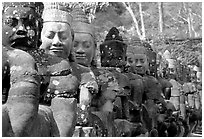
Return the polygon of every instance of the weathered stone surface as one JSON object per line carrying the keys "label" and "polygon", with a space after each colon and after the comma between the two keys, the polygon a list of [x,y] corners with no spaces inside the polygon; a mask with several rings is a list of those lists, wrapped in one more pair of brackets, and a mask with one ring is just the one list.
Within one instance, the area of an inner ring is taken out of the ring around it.
{"label": "weathered stone surface", "polygon": [[3,136],[18,136],[25,137],[48,136],[46,137],[53,136],[59,136],[59,132],[56,124],[54,120],[52,112],[49,107],[45,106],[39,106],[40,84],[40,79],[35,66],[35,60],[27,52],[20,50],[10,48],[8,51],[5,51],[8,55],[9,66],[11,67],[9,71],[10,76],[11,86],[9,90],[8,98],[7,102],[3,106],[2,117],[4,121],[2,125]]}
{"label": "weathered stone surface", "polygon": [[57,97],[52,99],[51,108],[53,112],[54,118],[57,124],[60,134],[61,137],[71,137],[73,135],[75,128],[77,117],[76,113],[77,107],[77,102],[75,98],[59,98]]}
{"label": "weathered stone surface", "polygon": [[144,93],[145,85],[144,87],[144,82],[141,76],[136,74],[134,74],[130,72],[125,74],[127,75],[129,80],[130,80],[131,90],[131,94],[129,98],[131,100],[136,104],[141,104],[143,100],[141,99],[145,99],[143,97]]}
{"label": "weathered stone surface", "polygon": [[133,129],[133,123],[130,122],[124,119],[116,119],[115,118],[114,123],[116,127],[116,133],[117,131],[116,136],[118,137],[122,137],[123,136],[127,137],[131,137],[131,133]]}
{"label": "weathered stone surface", "polygon": [[32,123],[29,128],[30,130],[29,136],[32,137],[59,137],[59,131],[56,123],[54,119],[53,114],[51,110],[48,106],[39,105],[38,115],[37,116],[35,122]]}
{"label": "weathered stone surface", "polygon": [[9,62],[11,68],[10,72],[11,76],[10,81],[11,79],[11,87],[10,87],[8,99],[6,104],[5,104],[8,110],[8,113],[13,131],[14,132],[14,136],[27,136],[27,132],[26,130],[35,119],[35,117],[37,114],[38,108],[39,86],[39,79],[37,73],[35,69],[35,62],[33,58],[27,53],[21,50],[11,49],[11,50],[7,52],[9,56],[8,58]]}
{"label": "weathered stone surface", "polygon": [[101,122],[102,120],[103,126],[101,125],[100,129],[102,130],[106,129],[107,131],[107,133],[104,133],[109,137],[114,137],[116,135],[115,130],[113,119],[113,113],[107,112],[103,112],[97,111],[99,112],[93,112],[93,114],[100,118]]}
{"label": "weathered stone surface", "polygon": [[114,122],[116,129],[116,136],[119,137],[132,137],[139,136],[146,133],[147,131],[141,123],[134,123],[127,121],[129,120],[121,119],[115,119]]}
{"label": "weathered stone surface", "polygon": [[147,101],[148,99],[155,100],[162,102],[164,101],[161,95],[162,91],[161,85],[158,81],[157,79],[152,76],[144,76],[143,78],[145,82],[145,86],[146,84],[145,88],[146,94],[145,92],[146,96]]}
{"label": "weathered stone surface", "polygon": [[3,105],[2,108],[2,137],[10,137],[14,136],[14,133],[13,133],[9,117],[7,107],[6,109],[6,105]]}
{"label": "weathered stone surface", "polygon": [[82,126],[75,126],[75,129],[72,137],[81,137],[82,131]]}
{"label": "weathered stone surface", "polygon": [[104,137],[108,136],[107,129],[105,128],[106,126],[102,120],[104,119],[101,117],[100,118],[101,112],[93,112],[89,114],[88,122],[88,126],[93,127],[93,129],[92,136],[95,137]]}

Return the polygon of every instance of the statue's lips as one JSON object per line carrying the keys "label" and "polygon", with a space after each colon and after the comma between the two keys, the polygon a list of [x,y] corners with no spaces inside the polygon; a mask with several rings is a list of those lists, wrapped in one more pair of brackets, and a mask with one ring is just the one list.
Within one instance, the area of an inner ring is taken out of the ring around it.
{"label": "statue's lips", "polygon": [[73,94],[65,93],[61,93],[54,96],[56,97],[65,98],[69,98],[75,96]]}
{"label": "statue's lips", "polygon": [[76,55],[76,57],[75,55],[76,59],[85,59],[87,57],[84,55]]}
{"label": "statue's lips", "polygon": [[145,71],[143,70],[145,69],[141,67],[141,68],[136,67],[136,71],[139,72]]}
{"label": "statue's lips", "polygon": [[17,39],[29,38],[25,35],[17,35],[13,38],[14,40]]}
{"label": "statue's lips", "polygon": [[52,47],[51,46],[50,51],[55,52],[60,52],[64,51],[63,47]]}
{"label": "statue's lips", "polygon": [[28,46],[29,41],[30,42],[29,38],[23,35],[19,35],[21,36],[16,36],[11,39],[12,41],[11,42],[11,46],[16,48],[20,47],[19,48],[23,46],[24,48],[24,46]]}
{"label": "statue's lips", "polygon": [[18,35],[16,36],[15,36],[11,38],[12,42],[21,41],[27,41],[29,38],[27,36],[23,35]]}

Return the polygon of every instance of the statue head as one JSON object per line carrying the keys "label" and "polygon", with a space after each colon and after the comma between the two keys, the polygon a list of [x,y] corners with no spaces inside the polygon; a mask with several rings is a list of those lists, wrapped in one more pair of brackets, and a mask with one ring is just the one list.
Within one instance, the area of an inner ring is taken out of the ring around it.
{"label": "statue head", "polygon": [[140,75],[148,74],[154,76],[156,76],[157,72],[156,66],[157,68],[156,61],[156,54],[151,47],[151,45],[146,42],[142,42],[137,46],[129,46],[127,49],[127,65],[128,65],[131,72],[136,73]]}
{"label": "statue head", "polygon": [[96,46],[95,34],[93,25],[89,23],[89,21],[87,17],[80,7],[76,7],[73,11],[72,13],[73,17],[73,22],[74,38],[74,42],[73,51],[75,55],[75,61],[79,64],[86,66],[95,66],[96,62],[95,60]]}
{"label": "statue head", "polygon": [[2,42],[4,46],[10,46],[12,47],[21,49],[26,50],[37,47],[38,38],[40,21],[39,14],[39,7],[43,4],[31,2],[4,2],[3,5],[3,11],[2,22],[3,20],[2,27]]}
{"label": "statue head", "polygon": [[119,32],[117,28],[116,27],[112,27],[106,37],[105,41],[100,45],[101,61],[101,66],[104,67],[121,67],[125,66],[126,62],[126,52],[127,46],[123,41],[122,36],[119,35]]}
{"label": "statue head", "polygon": [[127,63],[129,66],[130,71],[137,74],[142,75],[146,74],[147,70],[148,72],[149,66],[149,62],[146,49],[145,48],[141,46],[142,47],[134,46],[130,46],[129,48],[128,46],[127,55]]}
{"label": "statue head", "polygon": [[44,8],[42,16],[43,22],[43,27],[41,33],[41,38],[42,44],[40,47],[40,48],[45,50],[45,52],[55,56],[65,58],[69,58],[73,44],[74,35],[71,27],[72,23],[72,17],[70,14],[70,10],[69,5],[68,3],[60,2],[54,2],[46,3],[45,1],[44,6]]}

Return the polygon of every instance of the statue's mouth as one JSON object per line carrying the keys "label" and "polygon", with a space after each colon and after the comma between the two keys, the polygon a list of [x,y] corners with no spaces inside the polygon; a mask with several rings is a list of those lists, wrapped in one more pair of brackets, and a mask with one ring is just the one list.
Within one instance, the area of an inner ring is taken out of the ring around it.
{"label": "statue's mouth", "polygon": [[19,49],[23,47],[29,48],[27,47],[29,47],[31,43],[29,38],[23,35],[19,35],[21,36],[18,36],[12,39],[14,40],[10,41],[12,42],[11,47],[15,48],[19,48]]}
{"label": "statue's mouth", "polygon": [[62,94],[57,94],[56,97],[65,98],[70,98],[70,95],[66,93],[60,93]]}
{"label": "statue's mouth", "polygon": [[76,56],[76,59],[85,59],[86,57],[86,55],[85,54],[81,54],[80,56],[80,54],[76,54],[75,58]]}
{"label": "statue's mouth", "polygon": [[54,97],[65,98],[72,98],[78,93],[72,93],[64,92],[62,93],[54,94]]}
{"label": "statue's mouth", "polygon": [[60,46],[61,47],[57,47],[53,46],[50,48],[50,51],[55,52],[63,52],[64,50],[64,48]]}

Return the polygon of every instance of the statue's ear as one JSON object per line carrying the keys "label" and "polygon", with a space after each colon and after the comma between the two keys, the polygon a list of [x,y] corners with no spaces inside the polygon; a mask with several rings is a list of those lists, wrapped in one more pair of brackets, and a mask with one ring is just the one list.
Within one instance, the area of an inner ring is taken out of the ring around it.
{"label": "statue's ear", "polygon": [[42,18],[38,18],[36,21],[37,33],[37,42],[36,40],[37,44],[37,48],[39,48],[42,43],[41,37],[41,33],[43,25],[43,19]]}
{"label": "statue's ear", "polygon": [[147,76],[148,75],[150,75],[150,70],[148,68],[146,71]]}

